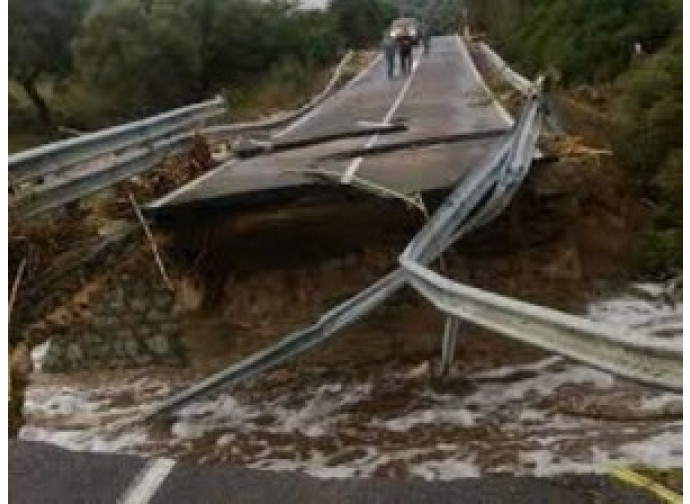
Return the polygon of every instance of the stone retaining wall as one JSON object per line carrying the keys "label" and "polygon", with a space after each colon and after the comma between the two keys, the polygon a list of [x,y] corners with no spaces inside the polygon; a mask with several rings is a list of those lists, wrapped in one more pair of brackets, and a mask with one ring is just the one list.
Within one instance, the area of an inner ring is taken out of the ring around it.
{"label": "stone retaining wall", "polygon": [[122,274],[111,288],[90,296],[88,300],[91,316],[83,320],[81,324],[74,325],[50,337],[51,342],[43,364],[43,371],[62,372],[88,368],[144,365],[152,363],[171,364],[182,364],[184,353],[179,341],[180,329],[180,317],[175,311],[175,295],[157,279],[136,277],[130,274]]}

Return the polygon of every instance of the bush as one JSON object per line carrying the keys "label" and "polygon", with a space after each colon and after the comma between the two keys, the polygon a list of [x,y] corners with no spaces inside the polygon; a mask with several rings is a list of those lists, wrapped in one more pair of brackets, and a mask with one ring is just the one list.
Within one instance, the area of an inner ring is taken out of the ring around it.
{"label": "bush", "polygon": [[617,152],[624,164],[632,170],[642,186],[651,186],[663,165],[674,162],[669,158],[676,149],[682,148],[682,39],[679,34],[662,51],[644,61],[620,78],[616,84],[616,116],[620,117],[620,127],[617,133]]}
{"label": "bush", "polygon": [[658,280],[662,280],[674,275],[682,271],[683,252],[682,241],[682,229],[655,230],[644,237],[641,253],[641,271]]}

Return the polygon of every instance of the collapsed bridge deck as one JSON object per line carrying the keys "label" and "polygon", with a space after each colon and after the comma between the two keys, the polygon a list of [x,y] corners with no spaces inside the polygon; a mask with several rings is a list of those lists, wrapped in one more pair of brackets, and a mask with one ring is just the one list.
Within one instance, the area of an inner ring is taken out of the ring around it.
{"label": "collapsed bridge deck", "polygon": [[313,169],[326,170],[346,183],[356,177],[403,194],[423,192],[450,187],[494,145],[500,140],[496,137],[482,138],[460,143],[441,143],[409,151],[401,150],[370,156],[335,160],[322,158],[333,154],[368,147],[407,142],[435,136],[495,131],[508,126],[512,120],[492,99],[473,65],[464,42],[456,36],[435,38],[432,52],[428,55],[416,54],[413,70],[409,77],[398,75],[394,80],[388,80],[384,61],[379,57],[343,89],[307,115],[273,136],[273,140],[286,141],[356,129],[370,123],[386,123],[403,120],[407,127],[405,131],[383,135],[344,139],[246,160],[228,162],[167,196],[148,205],[147,212],[153,215],[170,213],[191,208],[226,207],[244,201],[273,196],[284,201],[310,190],[317,194],[324,189],[314,178],[299,171]]}

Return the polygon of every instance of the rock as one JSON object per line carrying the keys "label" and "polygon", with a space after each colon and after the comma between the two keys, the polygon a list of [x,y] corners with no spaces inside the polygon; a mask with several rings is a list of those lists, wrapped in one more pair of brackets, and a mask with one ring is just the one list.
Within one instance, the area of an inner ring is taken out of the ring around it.
{"label": "rock", "polygon": [[129,300],[129,306],[132,310],[136,312],[141,313],[145,312],[148,306],[147,301],[141,298],[137,297],[131,297]]}
{"label": "rock", "polygon": [[70,363],[71,367],[75,368],[79,366],[83,360],[84,356],[84,353],[81,347],[76,343],[72,343],[67,346],[66,353],[66,360]]}
{"label": "rock", "polygon": [[146,340],[146,344],[153,354],[160,356],[168,355],[171,351],[171,347],[170,343],[168,339],[165,335],[159,333],[151,337]]}
{"label": "rock", "polygon": [[189,312],[197,310],[201,305],[203,301],[203,291],[197,286],[193,280],[185,277],[178,282],[176,288],[175,311],[182,313]]}
{"label": "rock", "polygon": [[141,279],[137,279],[131,283],[129,288],[130,294],[130,301],[135,298],[140,297],[146,297],[148,293],[147,292],[147,286],[145,282]]}
{"label": "rock", "polygon": [[100,343],[102,344],[95,345],[89,349],[89,358],[93,357],[93,358],[97,359],[106,360],[110,359],[113,355],[112,346],[106,343]]}
{"label": "rock", "polygon": [[138,338],[145,339],[151,336],[154,332],[154,331],[150,325],[146,324],[140,324],[135,328],[135,332]]}
{"label": "rock", "polygon": [[148,312],[146,316],[146,320],[154,323],[165,322],[171,318],[169,314],[161,310],[156,308],[151,308]]}
{"label": "rock", "polygon": [[171,335],[175,335],[179,332],[180,326],[178,322],[172,321],[161,323],[160,327],[160,331],[166,335],[170,336]]}
{"label": "rock", "polygon": [[123,327],[123,328],[117,330],[116,333],[116,337],[119,339],[126,340],[130,339],[134,337],[134,332],[131,328],[127,327]]}
{"label": "rock", "polygon": [[153,306],[163,309],[168,309],[172,307],[174,303],[174,298],[173,294],[169,291],[165,290],[156,292],[153,297]]}
{"label": "rock", "polygon": [[112,316],[108,315],[98,315],[93,317],[92,324],[94,328],[105,330],[112,330],[116,328],[119,324],[118,319]]}
{"label": "rock", "polygon": [[113,355],[120,358],[122,357],[126,357],[127,353],[124,341],[117,338],[113,340],[112,347],[112,351]]}
{"label": "rock", "polygon": [[133,337],[128,337],[122,339],[122,340],[126,355],[132,358],[136,357],[141,353],[141,348],[138,340]]}
{"label": "rock", "polygon": [[141,313],[137,313],[130,311],[128,311],[121,314],[119,318],[121,325],[137,327],[141,317]]}

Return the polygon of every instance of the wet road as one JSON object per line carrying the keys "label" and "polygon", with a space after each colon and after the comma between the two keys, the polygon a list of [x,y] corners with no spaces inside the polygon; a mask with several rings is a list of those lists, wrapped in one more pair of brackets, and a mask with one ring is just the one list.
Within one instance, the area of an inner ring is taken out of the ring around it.
{"label": "wet road", "polygon": [[596,503],[604,502],[655,503],[651,497],[602,477],[588,476],[572,476],[553,479],[498,477],[460,479],[450,482],[399,481],[380,479],[359,479],[325,480],[293,473],[277,473],[221,465],[202,467],[160,459],[152,461],[125,455],[76,453],[40,443],[9,441],[9,502],[15,504],[123,503],[187,504],[196,502],[213,503],[347,503],[356,502],[379,503],[510,503],[515,504],[545,502]]}
{"label": "wet road", "polygon": [[234,201],[280,192],[288,197],[295,188],[319,191],[322,186],[316,185],[314,179],[293,171],[309,168],[325,169],[338,174],[346,181],[353,175],[403,193],[422,192],[450,186],[484,155],[497,138],[434,146],[367,157],[334,161],[319,159],[335,152],[438,135],[479,132],[508,127],[511,118],[491,100],[470,58],[464,43],[456,36],[434,38],[432,52],[424,57],[419,50],[415,55],[413,70],[409,77],[399,75],[393,81],[387,78],[385,64],[380,57],[342,90],[311,112],[274,136],[275,140],[290,140],[356,129],[360,121],[382,122],[405,120],[409,130],[401,133],[342,140],[248,160],[227,163],[148,207],[149,213],[179,207],[218,205],[232,205]]}

